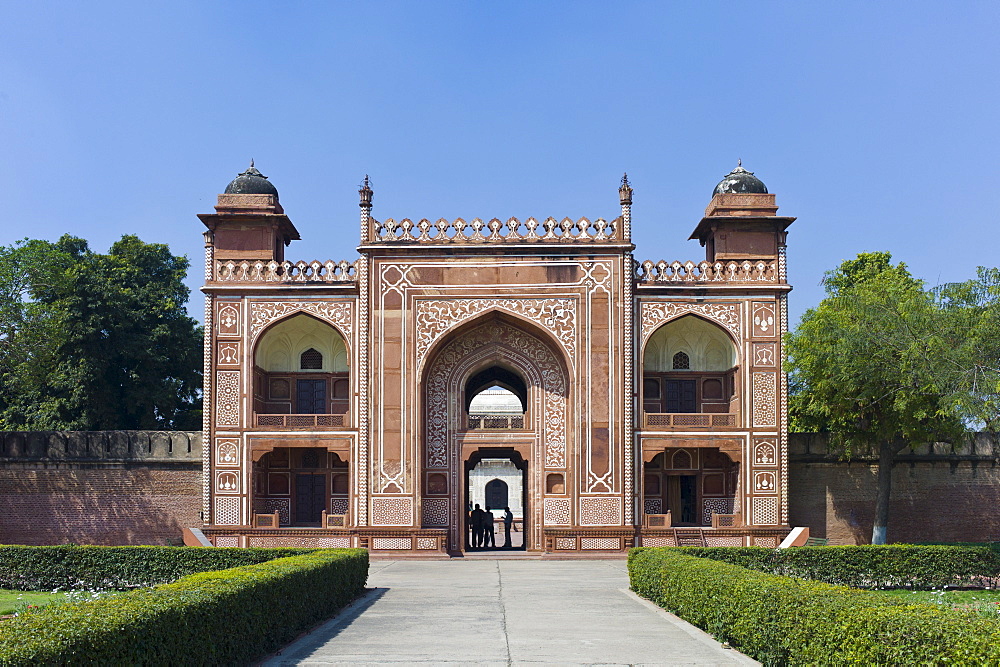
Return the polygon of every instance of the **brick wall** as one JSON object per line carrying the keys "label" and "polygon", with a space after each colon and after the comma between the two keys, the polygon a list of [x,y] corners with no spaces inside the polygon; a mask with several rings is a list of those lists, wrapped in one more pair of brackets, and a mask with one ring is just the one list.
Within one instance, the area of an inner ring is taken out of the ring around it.
{"label": "brick wall", "polygon": [[[986,434],[978,434],[975,439],[956,449],[940,444],[905,451],[899,455],[893,470],[888,537],[890,542],[913,542],[1000,541],[1000,444]],[[870,544],[874,512],[877,477],[877,456],[861,454],[851,461],[843,461],[828,452],[826,438],[819,434],[792,434],[790,438],[789,477],[790,521],[792,525],[809,527],[812,536],[829,538],[830,544]]]}
{"label": "brick wall", "polygon": [[115,545],[180,544],[183,526],[201,526],[201,436],[199,432],[72,432],[0,432],[0,544],[56,544],[67,543]]}
{"label": "brick wall", "polygon": [[[0,544],[166,544],[179,543],[183,526],[201,526],[201,433],[193,432],[0,433]],[[893,542],[1000,540],[1000,444],[983,434],[954,452],[944,444],[903,452],[894,470],[888,539]],[[831,544],[854,544],[870,542],[876,485],[875,457],[861,455],[847,462],[828,452],[826,438],[816,434],[792,434],[790,441],[790,524],[809,527],[812,535],[829,539]]]}

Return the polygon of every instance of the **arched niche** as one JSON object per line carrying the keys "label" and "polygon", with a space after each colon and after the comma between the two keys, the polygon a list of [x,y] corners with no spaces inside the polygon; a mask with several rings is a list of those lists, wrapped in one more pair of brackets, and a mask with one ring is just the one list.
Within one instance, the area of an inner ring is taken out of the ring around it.
{"label": "arched niche", "polygon": [[[715,324],[693,315],[686,315],[665,324],[655,331],[646,344],[643,354],[643,405],[645,413],[662,414],[667,413],[734,414],[738,411],[737,380],[738,353],[736,345],[724,329]],[[647,418],[645,426],[675,425],[670,419],[662,419],[660,423],[652,423]],[[721,425],[707,418],[704,424],[698,423],[675,424],[693,426]]]}
{"label": "arched niche", "polygon": [[[330,427],[345,426],[349,406],[350,388],[347,347],[343,337],[332,325],[300,312],[273,325],[259,338],[254,351],[254,409],[257,427],[291,428]],[[312,417],[287,417],[283,415],[312,415]]]}
{"label": "arched niche", "polygon": [[311,372],[344,373],[348,372],[348,358],[346,346],[343,338],[334,327],[308,315],[300,313],[279,322],[268,329],[258,342],[255,354],[255,362],[258,367],[269,373],[279,373],[302,372],[300,365],[303,353],[314,350],[322,356],[322,365],[316,369],[305,369]]}
{"label": "arched niche", "polygon": [[668,447],[643,464],[643,509],[645,514],[670,514],[672,526],[712,526],[712,514],[731,514],[738,509],[736,499],[739,493],[739,462],[718,448],[710,447]]}

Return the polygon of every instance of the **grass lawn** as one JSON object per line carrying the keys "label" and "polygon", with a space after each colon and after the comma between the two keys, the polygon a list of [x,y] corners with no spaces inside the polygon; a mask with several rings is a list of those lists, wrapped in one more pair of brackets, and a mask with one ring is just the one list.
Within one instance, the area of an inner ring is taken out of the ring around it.
{"label": "grass lawn", "polygon": [[54,601],[64,601],[66,598],[66,594],[62,592],[55,593],[49,592],[23,591],[0,589],[0,615],[6,615],[14,613],[22,609],[28,605],[36,605],[41,606]]}
{"label": "grass lawn", "polygon": [[907,602],[945,605],[958,609],[963,609],[977,612],[987,616],[1000,617],[1000,590],[949,590],[927,591],[893,590],[882,590],[877,592],[881,594],[891,596]]}

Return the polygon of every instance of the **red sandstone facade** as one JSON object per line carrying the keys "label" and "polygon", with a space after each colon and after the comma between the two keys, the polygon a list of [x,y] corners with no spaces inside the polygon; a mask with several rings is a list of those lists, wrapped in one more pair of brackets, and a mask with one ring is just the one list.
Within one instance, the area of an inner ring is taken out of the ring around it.
{"label": "red sandstone facade", "polygon": [[[459,555],[468,549],[469,471],[483,460],[509,460],[521,473],[523,545],[528,551],[564,555],[620,553],[631,546],[688,544],[776,546],[788,529],[786,383],[780,368],[781,333],[787,329],[785,231],[794,218],[778,217],[773,195],[740,167],[721,183],[692,237],[707,248],[704,262],[636,262],[630,237],[632,190],[624,179],[620,192],[621,215],[612,220],[378,221],[371,216],[372,190],[362,186],[360,258],[351,262],[285,262],[283,248],[299,236],[269,183],[252,167],[220,195],[215,213],[199,215],[206,226],[204,533],[216,546],[360,546],[388,554]],[[519,414],[475,414],[469,404],[480,390],[503,387],[521,403]]]}

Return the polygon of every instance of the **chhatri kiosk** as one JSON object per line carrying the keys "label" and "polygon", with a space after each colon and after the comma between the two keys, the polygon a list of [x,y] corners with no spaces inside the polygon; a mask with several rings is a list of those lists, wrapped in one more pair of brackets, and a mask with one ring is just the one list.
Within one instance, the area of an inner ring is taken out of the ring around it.
{"label": "chhatri kiosk", "polygon": [[276,187],[252,165],[219,194],[215,212],[198,216],[205,225],[204,535],[216,546],[364,547],[386,555],[460,555],[469,550],[468,513],[473,503],[510,506],[516,513],[526,551],[551,555],[605,555],[641,545],[776,546],[788,531],[786,378],[781,371],[781,334],[788,328],[785,233],[794,218],[778,216],[775,198],[753,174],[738,166],[716,186],[707,209],[691,235],[706,249],[703,261],[635,261],[630,237],[632,190],[626,177],[619,188],[620,214],[613,219],[376,220],[372,215],[373,192],[366,177],[360,191],[360,257],[341,261],[286,260],[285,248],[301,237],[280,203]]}

